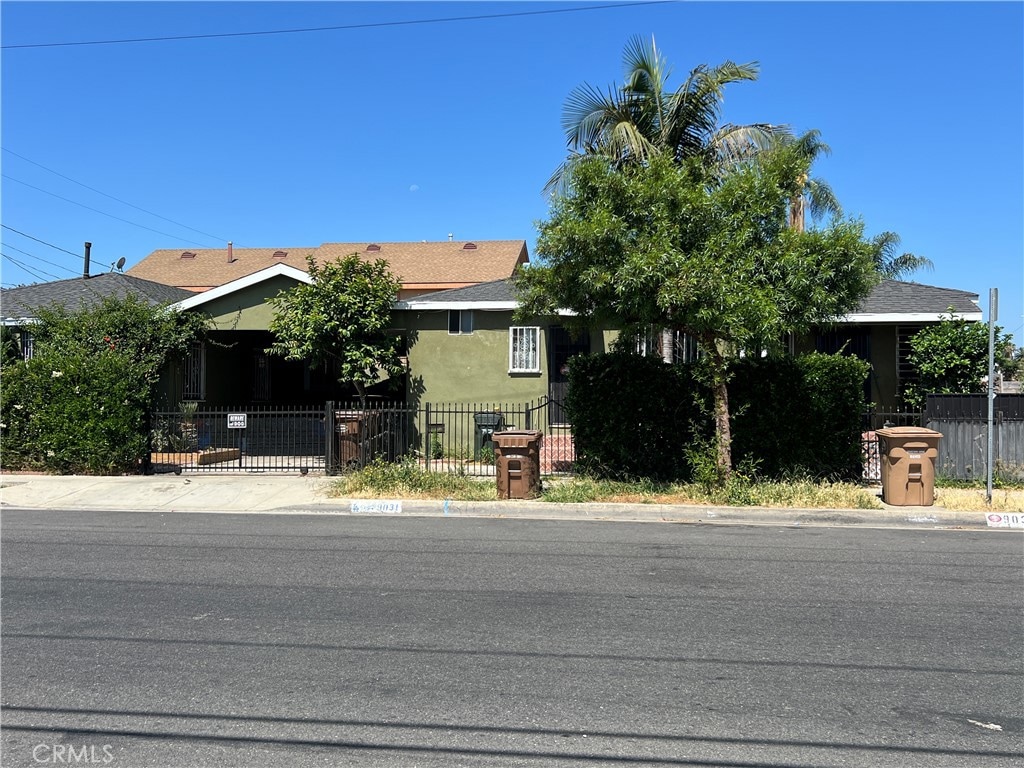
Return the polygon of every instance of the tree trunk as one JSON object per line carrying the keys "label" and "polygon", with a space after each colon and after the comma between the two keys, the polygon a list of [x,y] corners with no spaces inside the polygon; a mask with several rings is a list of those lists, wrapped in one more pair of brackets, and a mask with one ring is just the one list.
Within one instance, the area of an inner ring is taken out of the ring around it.
{"label": "tree trunk", "polygon": [[365,411],[367,407],[367,397],[365,384],[359,381],[354,381],[353,383],[357,391],[360,403],[360,409]]}
{"label": "tree trunk", "polygon": [[717,463],[719,476],[723,483],[728,482],[731,477],[731,433],[727,387],[726,382],[722,380],[715,384],[714,393],[714,406],[717,443]]}
{"label": "tree trunk", "polygon": [[725,485],[731,478],[732,463],[731,456],[731,431],[727,384],[727,362],[722,353],[716,346],[712,346],[710,353],[714,367],[712,373],[713,407],[716,437],[717,459],[717,468],[720,481]]}

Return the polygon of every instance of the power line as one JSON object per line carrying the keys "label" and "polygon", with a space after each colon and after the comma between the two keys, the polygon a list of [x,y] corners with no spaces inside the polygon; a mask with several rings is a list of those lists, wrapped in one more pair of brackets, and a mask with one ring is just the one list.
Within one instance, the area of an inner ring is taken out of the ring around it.
{"label": "power line", "polygon": [[69,272],[73,274],[77,274],[77,271],[63,265],[50,261],[31,253],[15,247],[9,244],[5,244],[8,249],[13,250],[37,260],[50,265]]}
{"label": "power line", "polygon": [[534,16],[582,12],[648,5],[665,4],[675,0],[646,0],[639,2],[628,2],[605,5],[504,13],[386,22],[380,22],[332,26],[247,32],[219,33],[139,38],[8,45],[0,46],[2,50],[93,45],[101,45],[203,39],[262,36],[317,32],[405,26]]}
{"label": "power line", "polygon": [[85,209],[157,234],[197,246],[203,247],[203,244],[198,242],[160,231],[91,207],[65,197],[61,196],[12,177],[6,174],[0,174],[4,178],[64,201],[76,205]]}
{"label": "power line", "polygon": [[[37,273],[31,268],[14,259],[5,253],[0,252],[0,256],[6,259],[22,269],[26,272],[40,280],[46,283],[46,279]],[[42,270],[39,271],[57,280],[64,279],[54,275],[53,275]]]}
{"label": "power line", "polygon": [[147,214],[221,242],[226,241],[227,239],[193,228],[120,199],[73,179],[15,152],[3,146],[3,151],[8,153],[55,175],[122,204],[143,212]]}
{"label": "power line", "polygon": [[45,245],[78,258],[81,254],[77,254],[60,247],[39,239],[15,229],[7,225],[0,224],[0,227]]}

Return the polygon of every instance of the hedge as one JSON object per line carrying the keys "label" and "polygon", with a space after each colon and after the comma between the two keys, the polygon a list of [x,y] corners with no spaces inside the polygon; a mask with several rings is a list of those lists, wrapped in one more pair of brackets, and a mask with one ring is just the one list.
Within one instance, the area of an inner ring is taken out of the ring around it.
{"label": "hedge", "polygon": [[[857,479],[861,470],[861,423],[865,406],[863,384],[869,370],[866,363],[851,357],[813,353],[805,356],[734,360],[729,387],[734,466],[753,466],[758,476],[776,478],[795,475],[839,479]],[[659,481],[687,481],[694,475],[686,451],[712,437],[709,391],[695,379],[692,366],[670,365],[656,358],[616,352],[571,358],[569,369],[569,394],[565,406],[573,427],[579,469],[601,476],[618,479],[647,478]]]}

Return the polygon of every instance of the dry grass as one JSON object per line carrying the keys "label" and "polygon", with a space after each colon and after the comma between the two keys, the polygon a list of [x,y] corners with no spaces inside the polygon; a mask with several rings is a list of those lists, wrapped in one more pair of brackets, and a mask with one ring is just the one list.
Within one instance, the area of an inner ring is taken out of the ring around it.
{"label": "dry grass", "polygon": [[937,488],[936,505],[949,510],[960,511],[975,511],[1024,512],[1024,489],[994,489],[991,507],[986,503],[986,489],[966,488]]}
{"label": "dry grass", "polygon": [[820,483],[804,480],[782,481],[738,482],[725,489],[709,489],[697,484],[657,484],[648,482],[620,483],[582,477],[569,479],[545,487],[545,501],[582,503],[589,502],[712,505],[813,508],[822,509],[881,509],[876,492],[854,484],[844,483]]}
{"label": "dry grass", "polygon": [[332,483],[328,491],[331,496],[350,498],[392,498],[428,500],[433,499],[452,499],[470,501],[488,501],[498,498],[495,481],[485,482],[468,476],[444,472],[425,472],[414,464],[408,463],[389,464],[385,463],[375,463],[358,472],[345,475]]}
{"label": "dry grass", "polygon": [[[644,481],[625,483],[581,477],[545,481],[542,502],[587,503],[720,505],[823,509],[882,509],[878,488],[869,488],[849,483],[832,483],[803,480],[753,482],[740,480],[723,489],[709,489],[697,484],[667,484]],[[374,464],[361,471],[343,476],[333,483],[330,492],[333,496],[351,498],[450,499],[468,501],[488,501],[497,499],[494,478],[477,478],[446,472],[425,472],[414,464]],[[1024,488],[994,489],[992,507],[986,505],[984,488],[938,487],[935,505],[954,511],[981,511],[1024,512]]]}

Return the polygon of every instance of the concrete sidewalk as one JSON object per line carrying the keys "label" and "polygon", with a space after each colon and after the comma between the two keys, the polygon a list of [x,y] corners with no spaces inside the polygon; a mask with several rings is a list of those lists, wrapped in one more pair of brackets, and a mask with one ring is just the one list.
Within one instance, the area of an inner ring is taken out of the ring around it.
{"label": "concrete sidewalk", "polygon": [[355,500],[328,497],[331,480],[322,476],[272,475],[131,476],[127,477],[61,476],[28,474],[6,474],[0,478],[0,508],[108,510],[170,512],[311,514],[362,514],[576,520],[599,520],[698,523],[945,528],[992,528],[985,511],[957,512],[937,507],[887,507],[881,510],[834,510],[646,504],[562,504],[528,501],[465,502],[450,500]]}

